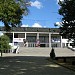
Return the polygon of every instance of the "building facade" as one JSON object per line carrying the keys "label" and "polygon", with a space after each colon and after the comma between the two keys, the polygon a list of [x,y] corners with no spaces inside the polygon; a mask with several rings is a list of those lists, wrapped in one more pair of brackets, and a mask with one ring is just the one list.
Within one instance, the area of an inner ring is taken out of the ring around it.
{"label": "building facade", "polygon": [[36,42],[38,39],[40,43],[40,47],[62,47],[63,45],[62,40],[62,36],[59,35],[59,29],[57,28],[40,28],[36,27],[38,28],[32,27],[12,27],[10,31],[8,32],[7,32],[2,28],[0,26],[0,31],[1,31],[8,36],[9,36],[10,40],[10,42],[14,44],[15,45],[24,46],[24,38],[26,40],[27,44],[26,48],[27,47],[36,47]]}

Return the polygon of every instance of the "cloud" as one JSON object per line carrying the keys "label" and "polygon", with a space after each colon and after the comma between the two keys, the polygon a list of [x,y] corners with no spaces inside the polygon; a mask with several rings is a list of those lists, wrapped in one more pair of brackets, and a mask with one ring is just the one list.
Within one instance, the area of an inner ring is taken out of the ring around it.
{"label": "cloud", "polygon": [[38,23],[35,23],[31,26],[34,27],[41,27],[43,26]]}
{"label": "cloud", "polygon": [[27,25],[23,25],[20,27],[29,27],[28,23]]}
{"label": "cloud", "polygon": [[56,22],[55,25],[56,26],[62,27],[62,22]]}
{"label": "cloud", "polygon": [[65,0],[57,0],[57,4],[59,1],[63,2]]}
{"label": "cloud", "polygon": [[[39,23],[38,22],[34,23],[31,27],[38,27],[42,28],[42,27],[46,28],[46,26],[43,26]],[[24,24],[20,27],[30,27],[30,25],[26,24],[27,25]]]}
{"label": "cloud", "polygon": [[35,7],[39,9],[43,7],[41,2],[40,2],[37,0],[33,2],[31,2],[31,6]]}
{"label": "cloud", "polygon": [[46,26],[43,27],[46,28]]}
{"label": "cloud", "polygon": [[4,35],[2,34],[4,33],[0,32],[0,36]]}

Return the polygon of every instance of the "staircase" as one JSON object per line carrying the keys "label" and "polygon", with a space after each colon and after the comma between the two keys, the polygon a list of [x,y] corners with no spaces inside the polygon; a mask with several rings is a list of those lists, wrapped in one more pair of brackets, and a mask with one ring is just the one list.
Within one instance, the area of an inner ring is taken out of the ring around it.
{"label": "staircase", "polygon": [[27,56],[48,56],[49,58],[49,54],[51,50],[51,48],[46,48],[34,47],[20,47],[19,51],[21,55],[22,54],[23,54]]}
{"label": "staircase", "polygon": [[[50,56],[51,48],[47,47],[43,48],[45,47],[20,47],[20,48],[19,50],[20,54],[28,56],[45,56],[49,57]],[[56,57],[61,56],[59,57],[66,56],[75,56],[75,52],[67,48],[54,48],[55,53]]]}
{"label": "staircase", "polygon": [[70,57],[71,56],[75,56],[75,52],[70,49],[66,48],[55,48],[55,51],[56,57],[61,57],[66,56]]}

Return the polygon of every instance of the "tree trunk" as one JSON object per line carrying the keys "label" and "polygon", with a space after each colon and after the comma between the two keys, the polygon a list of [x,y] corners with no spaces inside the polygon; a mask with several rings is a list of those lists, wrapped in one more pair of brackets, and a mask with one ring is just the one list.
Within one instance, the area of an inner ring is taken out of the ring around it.
{"label": "tree trunk", "polygon": [[2,49],[1,51],[1,58],[2,56]]}
{"label": "tree trunk", "polygon": [[4,22],[5,28],[6,31],[10,31],[11,27],[7,24],[9,23]]}

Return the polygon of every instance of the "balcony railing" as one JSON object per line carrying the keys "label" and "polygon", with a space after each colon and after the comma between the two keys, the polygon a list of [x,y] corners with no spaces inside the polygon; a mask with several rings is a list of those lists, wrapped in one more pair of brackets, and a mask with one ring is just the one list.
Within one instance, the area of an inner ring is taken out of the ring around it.
{"label": "balcony railing", "polygon": [[[27,47],[36,47],[36,43],[32,42],[28,42],[26,46]],[[60,43],[51,43],[51,47],[61,47]],[[49,47],[49,43],[40,43],[40,47]],[[15,45],[18,45],[22,47],[24,46],[23,42],[17,42],[19,43],[15,43]]]}

